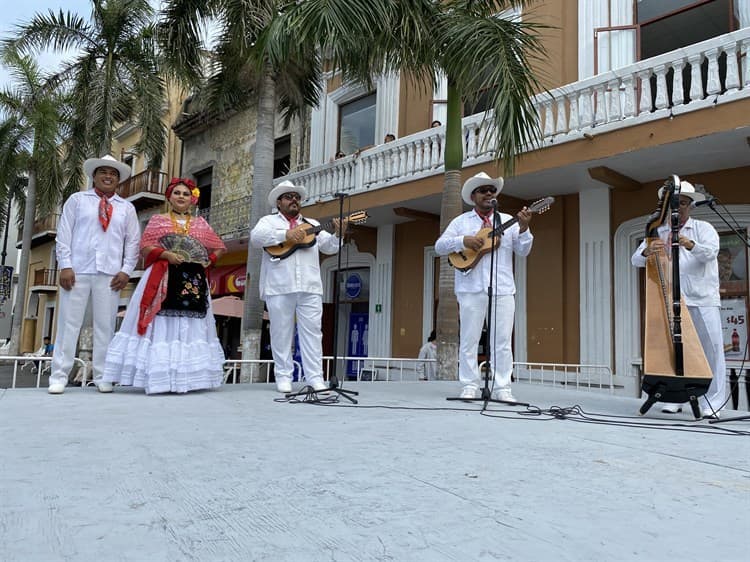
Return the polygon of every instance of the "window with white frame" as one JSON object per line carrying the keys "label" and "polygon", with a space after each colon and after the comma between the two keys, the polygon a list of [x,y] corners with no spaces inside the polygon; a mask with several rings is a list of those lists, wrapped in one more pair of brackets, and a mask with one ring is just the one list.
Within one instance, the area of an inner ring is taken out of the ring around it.
{"label": "window with white frame", "polygon": [[377,97],[375,93],[371,93],[363,97],[340,105],[339,112],[338,149],[346,154],[350,154],[360,148],[375,144],[376,106]]}

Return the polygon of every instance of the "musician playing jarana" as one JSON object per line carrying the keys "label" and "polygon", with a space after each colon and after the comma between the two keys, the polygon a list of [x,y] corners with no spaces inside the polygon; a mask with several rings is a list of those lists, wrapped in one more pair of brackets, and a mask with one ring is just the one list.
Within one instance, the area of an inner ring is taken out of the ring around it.
{"label": "musician playing jarana", "polygon": [[[525,206],[516,216],[517,223],[507,228],[497,240],[494,255],[494,265],[491,330],[487,338],[494,382],[493,398],[510,402],[516,401],[511,392],[511,378],[513,362],[511,342],[514,320],[516,287],[513,272],[513,255],[528,256],[533,245],[533,236],[529,228],[532,214]],[[488,251],[469,272],[455,271],[455,293],[459,304],[460,324],[459,363],[459,380],[463,384],[460,398],[474,398],[480,385],[480,375],[477,361],[478,347],[488,310],[491,255]],[[462,200],[474,208],[453,219],[435,244],[435,252],[442,256],[468,249],[479,251],[484,244],[484,239],[475,235],[483,228],[491,228],[498,195],[503,185],[503,178],[494,179],[482,172],[464,182],[462,189]],[[507,213],[497,212],[497,226],[510,221],[513,217]]]}
{"label": "musician playing jarana", "polygon": [[[316,390],[325,390],[327,386],[323,379],[322,362],[322,333],[321,329],[323,285],[321,279],[319,253],[334,254],[338,252],[340,231],[338,219],[334,219],[335,235],[323,230],[317,236],[310,247],[300,247],[283,259],[272,258],[268,253],[263,252],[259,283],[260,298],[266,302],[270,324],[271,344],[277,390],[282,393],[291,393],[293,370],[292,347],[296,317],[302,363],[307,383]],[[267,204],[278,211],[261,218],[250,233],[250,241],[253,247],[260,249],[286,242],[297,244],[305,240],[306,234],[303,230],[306,225],[319,226],[318,221],[301,216],[301,203],[306,197],[306,189],[289,181],[284,181],[270,191]]]}

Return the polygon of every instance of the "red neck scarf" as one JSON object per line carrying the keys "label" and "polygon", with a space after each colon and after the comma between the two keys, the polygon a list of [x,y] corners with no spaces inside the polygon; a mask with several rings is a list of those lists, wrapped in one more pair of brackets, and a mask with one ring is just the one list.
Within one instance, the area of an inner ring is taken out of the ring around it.
{"label": "red neck scarf", "polygon": [[104,231],[106,231],[110,223],[113,211],[113,207],[109,199],[114,196],[114,192],[109,193],[105,193],[96,188],[94,188],[95,193],[100,197],[99,209],[98,213],[99,217],[99,221]]}
{"label": "red neck scarf", "polygon": [[281,214],[288,220],[290,227],[290,228],[294,228],[299,224],[298,220],[299,214],[293,217],[290,217],[285,214]]}
{"label": "red neck scarf", "polygon": [[485,215],[481,214],[476,208],[475,210],[476,214],[482,219],[482,227],[492,227],[492,211],[489,212]]}

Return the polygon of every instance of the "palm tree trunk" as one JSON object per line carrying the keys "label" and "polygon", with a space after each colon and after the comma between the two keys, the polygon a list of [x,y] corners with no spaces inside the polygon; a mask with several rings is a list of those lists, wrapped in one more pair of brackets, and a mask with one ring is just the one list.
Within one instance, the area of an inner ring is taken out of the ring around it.
{"label": "palm tree trunk", "polygon": [[[253,228],[260,218],[269,212],[267,197],[273,185],[273,174],[275,131],[276,85],[271,69],[266,65],[259,89],[256,136],[254,152],[252,194],[249,223],[249,229]],[[242,329],[242,359],[259,359],[263,310],[263,303],[259,297],[258,286],[262,252],[248,244],[248,248]],[[240,381],[245,382],[265,380],[260,370],[244,364],[241,370]]]}
{"label": "palm tree trunk", "polygon": [[[461,117],[461,96],[449,78],[447,96],[447,109],[445,151],[445,175],[441,206],[440,230],[443,232],[451,220],[460,214],[463,208],[460,194],[461,184],[461,173],[463,158],[463,141]],[[454,272],[446,256],[440,259],[439,286],[439,299],[436,322],[437,348],[437,378],[441,380],[457,380],[459,330],[457,301],[454,291]]]}
{"label": "palm tree trunk", "polygon": [[19,355],[20,337],[25,313],[26,291],[28,283],[28,273],[32,238],[35,219],[36,201],[36,174],[32,165],[29,172],[23,226],[21,256],[18,274],[18,283],[13,311],[11,335],[9,353],[13,355]]}

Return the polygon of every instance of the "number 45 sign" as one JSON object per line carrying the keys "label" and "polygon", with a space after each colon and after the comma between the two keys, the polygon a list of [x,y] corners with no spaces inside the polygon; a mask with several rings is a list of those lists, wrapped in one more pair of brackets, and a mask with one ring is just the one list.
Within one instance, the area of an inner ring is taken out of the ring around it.
{"label": "number 45 sign", "polygon": [[722,326],[723,338],[725,357],[728,359],[740,360],[747,355],[747,314],[746,301],[744,297],[739,297],[735,298],[723,298],[721,306]]}

